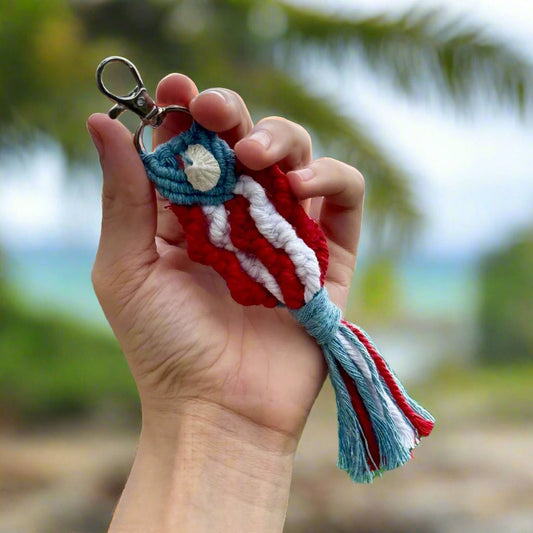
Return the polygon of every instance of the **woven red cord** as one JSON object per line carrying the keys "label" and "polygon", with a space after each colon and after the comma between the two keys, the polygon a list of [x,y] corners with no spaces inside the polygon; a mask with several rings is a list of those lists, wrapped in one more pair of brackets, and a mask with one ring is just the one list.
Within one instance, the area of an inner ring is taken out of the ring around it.
{"label": "woven red cord", "polygon": [[409,404],[384,360],[381,356],[375,349],[364,334],[354,325],[343,319],[342,323],[351,330],[365,347],[372,358],[380,375],[382,376],[396,403],[413,426],[417,431],[419,435],[424,437],[430,434],[434,426],[433,421],[425,419],[412,408]]}
{"label": "woven red cord", "polygon": [[276,248],[259,232],[254,221],[249,212],[250,205],[248,200],[241,196],[237,196],[225,203],[229,214],[228,221],[231,229],[230,236],[234,245],[240,250],[258,258],[276,279],[284,298],[286,305],[292,309],[300,308],[304,303],[304,287],[297,277],[294,264],[284,250]]}
{"label": "woven red cord", "polygon": [[294,228],[297,234],[316,254],[319,264],[321,272],[320,284],[323,284],[328,265],[329,254],[326,240],[322,231],[318,226],[316,222],[309,217],[294,195],[290,187],[287,177],[276,164],[272,167],[259,171],[244,170],[244,173],[249,175],[255,179],[266,191],[269,198],[275,206],[277,210]]}
{"label": "woven red cord", "polygon": [[196,206],[181,206],[172,204],[171,209],[176,215],[185,232],[187,240],[187,249],[190,259],[199,263],[212,266],[225,280],[234,300],[244,306],[261,304],[270,308],[275,307],[278,303],[277,299],[268,292],[265,288],[250,277],[242,268],[235,254],[215,246],[208,240],[208,223],[200,207]]}

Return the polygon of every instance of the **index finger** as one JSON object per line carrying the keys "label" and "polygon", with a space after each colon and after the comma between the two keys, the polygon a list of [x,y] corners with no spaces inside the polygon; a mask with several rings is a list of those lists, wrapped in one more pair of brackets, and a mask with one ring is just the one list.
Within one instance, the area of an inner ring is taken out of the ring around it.
{"label": "index finger", "polygon": [[[181,105],[187,107],[190,111],[192,118],[207,129],[215,132],[231,146],[247,134],[253,125],[249,112],[242,98],[233,91],[221,88],[209,89],[200,93],[191,79],[181,74],[170,74],[159,83],[156,95],[158,104],[162,106],[175,105]],[[154,131],[154,142],[156,146],[167,141],[174,136],[187,129],[191,123],[191,117],[183,113],[169,113],[160,127]]]}
{"label": "index finger", "polygon": [[[198,94],[198,90],[194,82],[188,77],[182,74],[173,73],[168,75],[159,82],[156,92],[156,100],[158,105],[163,107],[171,105],[179,105],[189,108],[191,100]],[[188,129],[191,124],[191,118],[188,114],[177,112],[179,113],[168,113],[162,125],[154,129],[153,140],[154,138],[154,147],[167,141],[179,133]]]}
{"label": "index finger", "polygon": [[240,95],[230,89],[217,88],[207,90],[201,93],[192,100],[190,104],[190,110],[195,120],[210,131],[214,131],[232,147],[252,129],[253,123],[247,107]]}

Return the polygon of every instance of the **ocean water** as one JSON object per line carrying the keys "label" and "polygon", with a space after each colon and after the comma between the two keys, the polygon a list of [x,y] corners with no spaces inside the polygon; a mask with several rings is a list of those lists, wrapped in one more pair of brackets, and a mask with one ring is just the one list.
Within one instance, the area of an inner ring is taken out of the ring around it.
{"label": "ocean water", "polygon": [[399,264],[400,285],[408,303],[408,307],[414,316],[439,319],[445,319],[450,321],[471,320],[477,309],[479,294],[478,273],[475,261],[461,258],[415,258]]}
{"label": "ocean water", "polygon": [[[90,276],[96,250],[91,248],[32,248],[26,249],[8,250],[6,254],[8,281],[13,285],[24,300],[36,306],[41,306],[80,315],[96,323],[102,322],[104,318],[92,288]],[[399,286],[406,299],[406,311],[414,317],[422,317],[440,319],[465,318],[474,312],[478,291],[475,265],[469,261],[457,259],[427,258],[416,258],[398,263]]]}
{"label": "ocean water", "polygon": [[[444,358],[450,356],[450,345],[459,358],[471,352],[475,327],[475,313],[478,292],[475,265],[471,262],[453,259],[420,258],[398,263],[399,284],[405,299],[405,308],[400,323],[386,324],[373,324],[371,334],[402,379],[415,380],[426,374]],[[90,274],[97,249],[87,248],[33,248],[8,250],[6,256],[8,281],[24,304],[40,312],[49,312],[62,314],[75,321],[83,321],[89,326],[111,331],[92,289]]]}
{"label": "ocean water", "polygon": [[106,326],[105,318],[92,288],[91,279],[91,269],[97,249],[87,248],[29,248],[29,249],[6,250],[7,276],[8,282],[26,305],[44,312],[49,311],[67,315],[73,319],[83,320],[92,326]]}

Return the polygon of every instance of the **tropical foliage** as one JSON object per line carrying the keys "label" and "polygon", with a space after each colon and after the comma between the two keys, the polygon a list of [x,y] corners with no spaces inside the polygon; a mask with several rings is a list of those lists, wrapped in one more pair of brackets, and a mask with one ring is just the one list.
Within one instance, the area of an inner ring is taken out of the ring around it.
{"label": "tropical foliage", "polygon": [[116,340],[109,335],[59,316],[46,316],[42,313],[33,312],[18,302],[15,296],[4,290],[0,303],[0,421],[7,418],[16,421],[85,414],[89,411],[113,408],[133,419],[137,417],[138,402],[135,386]]}
{"label": "tropical foliage", "polygon": [[[279,1],[229,0],[76,0],[1,0],[0,33],[0,72],[5,73],[0,89],[0,103],[3,113],[0,129],[4,147],[25,144],[41,132],[58,141],[72,160],[84,160],[89,145],[83,127],[86,116],[93,111],[106,109],[107,104],[95,88],[93,73],[98,62],[107,55],[125,55],[140,67],[149,88],[166,72],[179,70],[188,74],[203,88],[215,85],[231,87],[242,93],[256,115],[279,113],[309,127],[322,150],[358,166],[368,178],[369,192],[366,206],[382,226],[392,227],[396,238],[411,229],[418,215],[406,172],[386,153],[386,139],[375,140],[368,125],[338,108],[333,95],[326,99],[320,91],[321,70],[327,62],[355,76],[364,69],[404,94],[417,98],[438,96],[464,107],[481,95],[503,101],[520,111],[529,102],[533,88],[531,65],[508,45],[459,19],[452,19],[442,11],[413,9],[402,15],[333,15]],[[310,87],[299,74],[311,68],[317,69],[316,85]]]}
{"label": "tropical foliage", "polygon": [[503,248],[487,256],[483,261],[481,267],[480,338],[478,354],[481,361],[492,363],[532,362],[533,355],[533,228],[517,237],[514,241]]}

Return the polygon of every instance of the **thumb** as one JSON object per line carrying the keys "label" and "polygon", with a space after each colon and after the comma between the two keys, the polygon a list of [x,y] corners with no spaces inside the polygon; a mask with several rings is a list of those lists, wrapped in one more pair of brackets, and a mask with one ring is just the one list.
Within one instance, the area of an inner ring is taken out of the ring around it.
{"label": "thumb", "polygon": [[132,136],[125,126],[103,114],[94,114],[87,120],[87,127],[99,154],[103,175],[102,208],[102,224],[100,241],[95,269],[105,270],[109,267],[118,268],[124,271],[136,271],[154,261],[157,257],[155,242],[157,212],[155,195],[152,185],[147,179],[144,167],[132,141]]}

